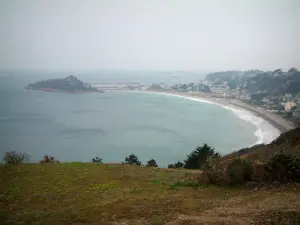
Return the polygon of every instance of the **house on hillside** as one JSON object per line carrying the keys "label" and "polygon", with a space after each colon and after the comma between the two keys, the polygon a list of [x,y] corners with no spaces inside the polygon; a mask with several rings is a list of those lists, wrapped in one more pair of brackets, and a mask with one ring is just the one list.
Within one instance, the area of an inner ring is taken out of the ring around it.
{"label": "house on hillside", "polygon": [[228,85],[213,85],[211,88],[211,92],[218,95],[222,95],[226,94],[229,90],[230,89]]}
{"label": "house on hillside", "polygon": [[285,103],[284,108],[286,112],[290,112],[293,107],[297,106],[297,104],[296,103],[292,101],[289,101]]}

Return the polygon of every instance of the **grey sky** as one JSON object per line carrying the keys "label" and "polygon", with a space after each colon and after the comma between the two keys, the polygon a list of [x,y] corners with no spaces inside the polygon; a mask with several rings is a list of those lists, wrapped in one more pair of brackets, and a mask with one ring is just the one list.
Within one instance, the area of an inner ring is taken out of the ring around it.
{"label": "grey sky", "polygon": [[8,0],[0,0],[0,69],[158,69],[203,70],[249,69],[254,68],[264,69],[289,68],[293,66],[300,68],[300,0],[194,0],[118,0]]}

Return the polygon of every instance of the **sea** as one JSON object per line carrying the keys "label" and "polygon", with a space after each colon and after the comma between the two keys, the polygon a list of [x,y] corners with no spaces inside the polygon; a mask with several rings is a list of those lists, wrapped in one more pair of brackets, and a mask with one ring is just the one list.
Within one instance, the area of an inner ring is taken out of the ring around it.
{"label": "sea", "polygon": [[279,131],[262,119],[243,110],[225,107],[198,99],[172,95],[142,92],[108,91],[104,93],[78,93],[46,92],[23,89],[27,84],[44,79],[63,77],[72,74],[85,82],[95,83],[99,82],[139,82],[143,84],[147,84],[163,82],[170,83],[196,82],[204,77],[205,73],[197,72],[170,71],[29,71],[1,71],[0,76],[0,153],[1,157],[8,151],[26,152],[30,157],[30,162],[39,162],[46,155],[53,156],[62,162],[72,162],[76,161],[89,162],[96,157],[102,158],[104,163],[121,163],[129,154],[136,154],[143,164],[154,158],[160,167],[167,167],[168,164],[184,160],[191,151],[205,143],[213,147],[218,152],[224,155],[240,149],[261,143],[269,143],[279,135]]}

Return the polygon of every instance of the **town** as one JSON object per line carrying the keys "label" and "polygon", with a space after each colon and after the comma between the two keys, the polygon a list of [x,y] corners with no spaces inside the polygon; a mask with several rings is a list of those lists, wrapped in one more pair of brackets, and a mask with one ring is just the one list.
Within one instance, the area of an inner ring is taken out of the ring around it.
{"label": "town", "polygon": [[238,71],[233,71],[217,72],[206,75],[205,79],[197,80],[191,83],[167,84],[163,82],[157,83],[150,85],[145,85],[138,83],[121,83],[107,84],[109,83],[95,85],[98,89],[105,90],[128,90],[151,91],[167,91],[191,93],[200,92],[215,98],[237,99],[245,103],[250,104],[277,114],[295,124],[295,126],[299,126],[300,122],[300,71],[294,67],[285,72],[280,69],[265,72],[260,70]]}

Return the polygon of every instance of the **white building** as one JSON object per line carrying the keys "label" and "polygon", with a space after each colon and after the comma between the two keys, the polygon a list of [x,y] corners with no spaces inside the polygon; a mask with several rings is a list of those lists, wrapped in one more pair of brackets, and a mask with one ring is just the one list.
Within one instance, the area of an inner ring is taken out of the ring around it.
{"label": "white building", "polygon": [[228,85],[213,85],[211,88],[211,92],[215,94],[224,94],[230,90],[228,89],[230,89]]}
{"label": "white building", "polygon": [[294,107],[298,105],[294,102],[290,101],[288,102],[286,102],[284,106],[285,111],[288,112]]}

